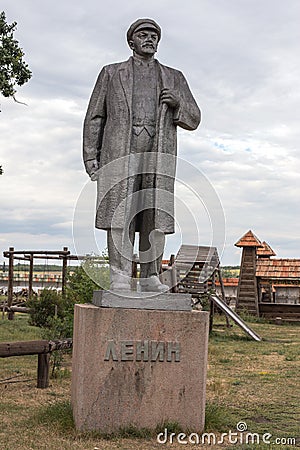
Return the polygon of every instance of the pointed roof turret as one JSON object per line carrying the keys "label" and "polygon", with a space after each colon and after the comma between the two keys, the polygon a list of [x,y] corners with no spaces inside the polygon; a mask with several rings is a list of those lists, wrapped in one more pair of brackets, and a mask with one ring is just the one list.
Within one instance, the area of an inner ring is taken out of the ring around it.
{"label": "pointed roof turret", "polygon": [[258,248],[257,251],[257,256],[261,258],[267,258],[272,256],[276,256],[276,254],[270,246],[264,240],[262,243],[262,247]]}
{"label": "pointed roof turret", "polygon": [[262,245],[260,241],[250,229],[236,244],[235,242],[235,246],[240,247],[262,247]]}

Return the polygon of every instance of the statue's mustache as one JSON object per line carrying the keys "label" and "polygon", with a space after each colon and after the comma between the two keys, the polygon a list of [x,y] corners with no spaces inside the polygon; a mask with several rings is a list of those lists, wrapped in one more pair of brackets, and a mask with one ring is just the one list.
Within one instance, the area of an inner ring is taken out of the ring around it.
{"label": "statue's mustache", "polygon": [[149,46],[153,48],[154,48],[154,44],[153,46],[152,42],[146,42],[142,44],[142,47]]}

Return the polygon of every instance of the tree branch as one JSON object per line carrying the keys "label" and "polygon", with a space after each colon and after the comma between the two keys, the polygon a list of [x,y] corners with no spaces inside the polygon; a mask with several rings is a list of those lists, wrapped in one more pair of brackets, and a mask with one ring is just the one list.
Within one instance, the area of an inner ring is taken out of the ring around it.
{"label": "tree branch", "polygon": [[27,106],[29,105],[23,102],[18,101],[15,97],[16,96],[12,95],[13,100],[17,103],[20,104]]}

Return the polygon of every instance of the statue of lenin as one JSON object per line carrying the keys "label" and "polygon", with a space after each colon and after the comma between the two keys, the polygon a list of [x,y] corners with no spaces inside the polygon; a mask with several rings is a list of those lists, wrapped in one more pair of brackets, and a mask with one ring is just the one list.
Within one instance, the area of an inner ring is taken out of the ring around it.
{"label": "statue of lenin", "polygon": [[154,20],[145,18],[135,21],[127,30],[127,41],[133,52],[132,56],[126,61],[105,66],[100,72],[90,100],[84,124],[83,141],[83,158],[87,172],[92,180],[97,180],[98,188],[97,192],[96,227],[107,231],[107,240],[110,268],[111,289],[117,291],[130,291],[135,232],[139,232],[140,285],[142,292],[163,292],[168,290],[168,286],[162,284],[158,276],[164,248],[164,235],[174,233],[174,188],[176,165],[176,129],[178,125],[187,130],[195,130],[200,122],[200,111],[184,77],[181,72],[161,64],[154,58],[161,36],[161,28]]}

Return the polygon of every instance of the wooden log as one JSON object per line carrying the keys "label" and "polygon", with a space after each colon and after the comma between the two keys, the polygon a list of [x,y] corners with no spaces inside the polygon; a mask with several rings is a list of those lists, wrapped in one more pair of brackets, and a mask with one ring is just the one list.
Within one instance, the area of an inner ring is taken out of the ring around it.
{"label": "wooden log", "polygon": [[72,346],[72,338],[62,340],[50,341],[43,340],[37,341],[4,342],[0,344],[0,357],[20,356],[38,354],[37,384],[37,388],[47,388],[49,385],[49,369],[50,353],[55,350],[59,350],[73,347]]}
{"label": "wooden log", "polygon": [[37,381],[37,388],[41,388],[43,389],[48,387],[49,385],[49,369],[50,353],[45,353],[47,354],[41,353],[43,354],[38,354],[38,360]]}
{"label": "wooden log", "polygon": [[55,251],[49,250],[43,251],[45,250],[40,251],[36,250],[25,250],[17,251],[12,247],[7,251],[3,252],[4,256],[6,257],[10,255],[10,254],[14,254],[16,255],[21,254],[25,255],[28,254],[28,255],[32,254],[37,255],[37,254],[42,255],[70,255],[70,251],[67,250],[67,247],[63,247],[65,248],[61,251]]}
{"label": "wooden log", "polygon": [[38,354],[49,353],[55,350],[67,349],[72,347],[72,338],[60,340],[51,341],[43,340],[8,342],[0,342],[0,357],[4,357],[17,356]]}
{"label": "wooden log", "polygon": [[10,308],[6,308],[8,312],[15,312],[28,313],[30,312],[30,308],[26,307],[16,306],[11,306]]}
{"label": "wooden log", "polygon": [[5,342],[0,342],[0,357],[20,356],[25,355],[30,355],[44,353],[48,353],[50,348],[49,341],[45,340],[36,340],[32,341],[27,341]]}
{"label": "wooden log", "polygon": [[[45,255],[47,256],[39,255],[35,255],[34,253],[34,259],[41,259],[46,260],[44,259],[51,260],[60,260],[65,257],[64,256],[64,255],[53,256]],[[30,260],[30,255],[27,256],[26,260]],[[20,258],[15,256],[14,258],[17,259],[22,259]],[[69,260],[69,257],[68,258]]]}
{"label": "wooden log", "polygon": [[73,339],[71,338],[65,338],[67,339],[62,339],[53,341],[49,341],[50,352],[54,351],[55,350],[59,350],[68,349],[72,348],[73,343]]}
{"label": "wooden log", "polygon": [[[29,257],[26,257],[14,256],[14,260],[18,260],[27,261],[29,260]],[[6,257],[9,257],[9,253],[7,254],[6,255],[4,251],[3,255]]]}

